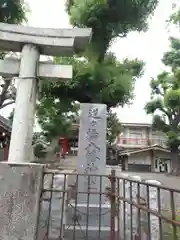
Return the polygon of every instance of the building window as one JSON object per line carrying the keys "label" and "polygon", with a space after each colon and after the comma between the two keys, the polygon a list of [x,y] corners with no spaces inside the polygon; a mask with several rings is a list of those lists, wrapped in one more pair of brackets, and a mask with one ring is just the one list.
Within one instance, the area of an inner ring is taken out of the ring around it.
{"label": "building window", "polygon": [[140,145],[142,145],[143,144],[142,139],[142,132],[135,130],[130,130],[130,135],[129,133],[130,137],[131,144]]}
{"label": "building window", "polygon": [[156,144],[162,146],[166,146],[167,144],[167,138],[163,133],[159,132],[155,131],[157,132],[152,132],[152,133],[150,138],[152,146],[154,144]]}
{"label": "building window", "polygon": [[136,138],[141,139],[142,137],[142,132],[134,131],[136,130],[131,130],[130,133],[130,137],[132,138]]}

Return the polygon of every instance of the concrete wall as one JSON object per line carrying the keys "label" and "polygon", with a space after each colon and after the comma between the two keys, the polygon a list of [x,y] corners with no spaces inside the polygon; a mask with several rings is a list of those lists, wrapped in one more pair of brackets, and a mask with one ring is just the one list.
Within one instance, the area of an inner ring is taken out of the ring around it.
{"label": "concrete wall", "polygon": [[43,170],[43,166],[35,164],[16,164],[0,163],[0,240],[36,240],[37,220],[38,211],[42,184]]}

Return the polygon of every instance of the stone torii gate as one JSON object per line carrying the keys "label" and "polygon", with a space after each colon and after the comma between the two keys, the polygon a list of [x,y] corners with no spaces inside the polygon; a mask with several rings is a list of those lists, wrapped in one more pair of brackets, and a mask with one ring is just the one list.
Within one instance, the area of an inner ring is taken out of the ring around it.
{"label": "stone torii gate", "polygon": [[72,67],[65,65],[55,65],[47,63],[39,63],[40,54],[52,56],[70,56],[74,53],[85,49],[91,38],[91,29],[82,28],[84,29],[77,28],[69,29],[58,29],[36,28],[17,25],[0,23],[0,49],[3,51],[8,51],[21,52],[21,61],[9,59],[0,61],[0,75],[4,77],[12,77],[20,75],[17,87],[16,102],[12,130],[8,161],[18,163],[27,162],[31,162],[32,146],[31,147],[32,141],[34,117],[35,112],[36,96],[38,81],[36,77],[54,79],[72,79]]}

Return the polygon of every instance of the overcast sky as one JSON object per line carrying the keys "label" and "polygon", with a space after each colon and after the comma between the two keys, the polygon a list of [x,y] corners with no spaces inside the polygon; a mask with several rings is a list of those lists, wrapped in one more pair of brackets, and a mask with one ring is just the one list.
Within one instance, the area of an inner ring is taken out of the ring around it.
{"label": "overcast sky", "polygon": [[[137,80],[135,88],[135,94],[136,96],[133,103],[130,107],[125,107],[121,110],[120,108],[116,110],[121,121],[126,122],[150,122],[151,118],[145,114],[143,109],[145,104],[149,99],[150,95],[150,91],[149,84],[151,77],[156,77],[164,68],[161,62],[162,57],[164,52],[168,50],[169,44],[168,37],[174,35],[178,36],[178,32],[177,29],[167,29],[167,25],[166,21],[171,13],[172,11],[172,0],[161,0],[159,5],[157,8],[153,17],[150,21],[149,28],[148,32],[144,33],[130,33],[126,38],[117,40],[113,45],[111,50],[115,53],[118,59],[120,60],[127,57],[131,59],[133,58],[137,58],[142,60],[146,63],[145,72],[141,79]],[[28,25],[38,27],[64,28],[69,27],[68,15],[66,13],[64,9],[64,0],[52,0],[50,5],[50,1],[44,0],[26,0],[32,12],[28,14]],[[9,115],[10,108],[2,111],[5,116]]]}

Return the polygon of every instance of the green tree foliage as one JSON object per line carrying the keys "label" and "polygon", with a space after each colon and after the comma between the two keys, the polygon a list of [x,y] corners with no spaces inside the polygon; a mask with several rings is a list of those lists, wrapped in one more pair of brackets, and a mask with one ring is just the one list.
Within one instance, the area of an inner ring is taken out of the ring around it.
{"label": "green tree foliage", "polygon": [[121,131],[121,125],[116,113],[114,113],[110,110],[108,114],[107,121],[107,140],[109,145],[112,145],[114,142],[116,138]]}
{"label": "green tree foliage", "polygon": [[173,24],[178,26],[179,28],[180,22],[180,5],[178,0],[176,1],[178,2],[174,2],[173,7],[173,12],[170,17],[169,22],[173,23]]}
{"label": "green tree foliage", "polygon": [[[61,136],[73,137],[73,134],[77,134],[73,126],[74,123],[79,124],[79,104],[75,104],[67,106],[67,104],[58,102],[54,103],[55,102],[51,99],[46,99],[45,97],[43,102],[42,100],[39,106],[38,104],[37,113],[39,117],[39,124],[41,125],[44,135],[51,141],[54,137]],[[110,145],[115,141],[115,139],[120,132],[121,130],[121,125],[116,114],[109,110],[107,120],[107,140]]]}
{"label": "green tree foliage", "polygon": [[56,59],[56,63],[67,63],[73,65],[73,79],[64,83],[45,82],[42,87],[42,96],[56,100],[57,99],[66,102],[70,102],[74,101],[90,103],[103,103],[107,104],[108,108],[122,106],[129,103],[133,98],[133,93],[134,85],[136,78],[141,76],[143,67],[143,62],[136,60],[129,60],[125,59],[121,64],[113,54],[108,53],[105,57],[104,61],[100,63],[89,62],[86,58],[76,58],[78,57],[62,59]]}
{"label": "green tree foliage", "polygon": [[[148,103],[147,103],[145,107],[147,114],[153,114],[153,127],[157,130],[159,130],[163,132],[167,135],[170,149],[172,154],[172,171],[177,173],[180,169],[180,163],[178,153],[178,148],[180,144],[180,70],[170,72],[164,72],[158,75],[157,79],[153,79],[151,82],[152,96],[152,100]],[[163,61],[166,61],[165,56]]]}
{"label": "green tree foliage", "polygon": [[147,0],[143,1],[137,0],[119,1],[109,0],[93,0],[83,1],[69,0],[67,3],[67,10],[69,14],[72,25],[80,27],[88,27],[92,28],[92,40],[86,52],[80,54],[83,58],[76,57],[68,59],[61,58],[54,61],[57,63],[71,63],[74,69],[73,76],[73,80],[66,84],[58,83],[55,84],[51,83],[43,84],[42,93],[48,97],[54,95],[59,98],[59,96],[74,100],[81,102],[102,102],[106,104],[110,107],[122,106],[127,103],[132,99],[133,95],[134,80],[142,74],[143,63],[137,59],[130,61],[126,59],[120,63],[113,54],[107,51],[114,38],[121,36],[126,36],[128,32],[133,31],[147,30],[147,19],[153,12],[157,4],[158,0]]}
{"label": "green tree foliage", "polygon": [[[180,145],[180,39],[172,37],[170,38],[171,48],[169,51],[164,54],[162,61],[165,65],[170,68],[171,72],[164,72],[159,75],[155,81],[154,78],[151,82],[152,96],[153,99],[146,105],[145,109],[148,114],[153,114],[153,124],[155,128],[162,131],[167,135],[172,156],[172,171],[176,173],[180,173],[180,164],[179,153],[178,149]],[[170,22],[178,26],[179,26],[180,22],[180,7],[177,11],[177,5],[174,5],[174,12],[170,18]]]}
{"label": "green tree foliage", "polygon": [[43,135],[42,132],[34,132],[33,135],[32,141],[32,145],[34,145],[38,140],[42,139]]}
{"label": "green tree foliage", "polygon": [[113,39],[120,36],[121,37],[126,36],[128,32],[133,31],[137,31],[146,30],[148,26],[147,22],[147,18],[152,14],[156,6],[157,6],[158,0],[129,0],[125,1],[119,0],[86,0],[88,1],[80,0],[67,0],[67,9],[70,17],[70,21],[73,26],[83,27],[87,27],[92,28],[93,32],[92,39],[90,47],[90,57],[92,50],[96,57],[97,56],[99,60],[103,59],[105,54]]}
{"label": "green tree foliage", "polygon": [[46,155],[46,150],[44,146],[42,146],[44,145],[40,143],[35,145],[33,151],[34,151],[34,155],[37,159],[38,157],[38,161],[39,160],[45,157]]}
{"label": "green tree foliage", "polygon": [[14,108],[13,110],[10,114],[8,118],[11,124],[13,123],[14,112]]}
{"label": "green tree foliage", "polygon": [[26,13],[26,8],[24,2],[20,0],[1,0],[0,5],[0,22],[8,23],[13,24],[18,24],[25,20],[26,20],[25,11]]}
{"label": "green tree foliage", "polygon": [[46,137],[48,140],[52,140],[54,138],[58,136],[64,137],[65,136],[69,137],[72,133],[71,128],[72,130],[72,124],[76,119],[78,115],[79,105],[74,103],[70,104],[61,101],[53,101],[53,99],[51,99],[43,98],[37,108],[38,121],[42,129],[43,133]]}
{"label": "green tree foliage", "polygon": [[180,39],[172,37],[170,38],[171,46],[171,50],[165,53],[163,59],[162,58],[163,63],[167,66],[170,66],[171,67],[173,72],[175,72],[177,68],[180,68]]}
{"label": "green tree foliage", "polygon": [[[51,105],[56,105],[56,101],[62,102],[58,108],[60,109],[65,102],[65,105],[72,106],[74,102],[89,103],[103,103],[107,104],[109,113],[111,115],[111,107],[123,106],[130,103],[133,98],[133,93],[135,80],[143,74],[143,62],[136,59],[132,60],[126,59],[120,62],[116,58],[114,54],[108,51],[109,48],[114,39],[118,37],[125,37],[130,31],[145,31],[147,28],[147,19],[153,12],[157,4],[158,0],[130,0],[126,1],[118,0],[67,0],[67,10],[72,25],[76,27],[87,27],[92,29],[92,37],[91,42],[85,52],[81,52],[71,58],[55,58],[55,63],[60,64],[72,64],[73,68],[73,80],[64,83],[60,82],[44,82],[41,91],[43,97],[40,102],[45,98],[52,101]],[[54,132],[50,129],[50,125],[45,127],[47,121],[45,118],[41,118],[42,115],[38,113],[41,125],[43,129],[48,129],[47,132]],[[58,118],[59,124],[61,123],[63,129],[69,129],[62,125],[66,122],[65,119],[68,115],[64,114],[62,119]],[[67,112],[74,112],[69,109]],[[49,114],[45,110],[44,114]]]}
{"label": "green tree foliage", "polygon": [[[26,5],[24,4],[22,0],[1,0],[0,3],[0,22],[2,22],[12,24],[19,24],[26,20]],[[0,86],[0,109],[5,107],[15,102],[15,94],[16,93],[14,85],[15,84],[11,81],[13,80],[7,80],[2,84]],[[0,52],[0,59],[2,59],[5,55],[5,53],[4,52]]]}

